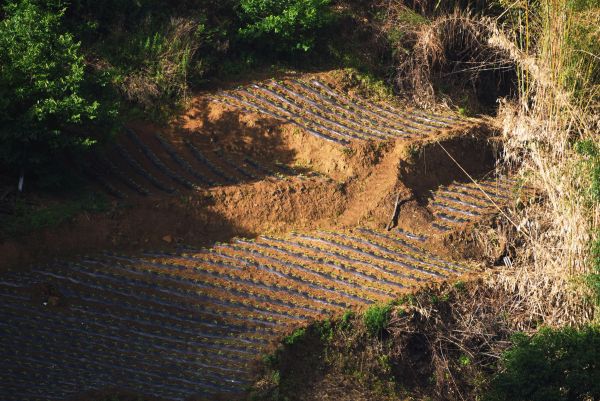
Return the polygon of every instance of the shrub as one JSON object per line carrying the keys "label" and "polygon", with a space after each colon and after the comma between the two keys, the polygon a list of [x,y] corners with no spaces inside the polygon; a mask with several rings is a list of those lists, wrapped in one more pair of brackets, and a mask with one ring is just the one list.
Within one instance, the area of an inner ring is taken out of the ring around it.
{"label": "shrub", "polygon": [[503,369],[492,381],[490,390],[486,398],[490,401],[510,400],[515,401],[546,401],[599,399],[600,395],[600,331],[592,326],[579,331],[570,327],[558,330],[544,329],[532,337],[521,334],[514,337],[512,347],[504,353],[501,365]]}
{"label": "shrub", "polygon": [[69,150],[84,150],[96,143],[96,138],[79,127],[96,121],[106,111],[98,101],[84,95],[84,85],[87,77],[84,60],[80,53],[80,47],[71,34],[62,29],[62,11],[43,10],[30,0],[15,0],[7,3],[4,8],[5,17],[0,23],[0,142],[0,164],[6,165],[12,170],[42,170],[41,166],[51,164],[61,152]]}
{"label": "shrub", "polygon": [[239,11],[239,16],[242,22],[242,26],[239,30],[239,35],[242,40],[250,43],[256,47],[262,47],[282,53],[308,52],[314,48],[317,35],[320,29],[332,22],[333,15],[329,8],[331,0],[240,0]]}
{"label": "shrub", "polygon": [[381,336],[383,333],[389,322],[392,306],[390,305],[374,305],[365,311],[364,316],[364,322],[367,329],[370,334],[374,336]]}

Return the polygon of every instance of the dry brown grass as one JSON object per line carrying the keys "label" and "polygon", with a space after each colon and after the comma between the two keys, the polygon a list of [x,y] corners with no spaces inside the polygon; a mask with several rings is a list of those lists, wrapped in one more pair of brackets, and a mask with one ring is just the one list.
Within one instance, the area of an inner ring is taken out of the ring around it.
{"label": "dry brown grass", "polygon": [[495,32],[494,28],[495,24],[490,18],[476,17],[467,12],[456,9],[454,12],[437,17],[431,21],[419,21],[415,18],[406,17],[414,13],[400,1],[393,1],[388,4],[385,21],[382,30],[388,33],[400,30],[404,32],[402,40],[394,44],[397,48],[395,52],[397,68],[396,79],[398,85],[414,94],[415,99],[421,103],[432,103],[435,96],[433,84],[434,78],[442,77],[447,80],[468,83],[471,87],[477,85],[480,75],[486,71],[501,71],[513,69],[514,63],[505,49],[489,45],[489,39]]}
{"label": "dry brown grass", "polygon": [[514,214],[519,223],[513,233],[515,241],[520,243],[512,268],[504,269],[490,280],[490,285],[499,285],[517,294],[528,303],[529,315],[549,325],[582,324],[593,318],[593,306],[587,297],[587,290],[581,279],[591,271],[590,241],[597,222],[598,207],[586,197],[591,177],[580,155],[573,148],[574,141],[589,138],[597,141],[592,132],[598,116],[589,112],[596,106],[588,101],[591,95],[579,93],[565,72],[570,70],[585,71],[586,65],[572,65],[574,50],[565,39],[570,33],[574,16],[563,0],[551,0],[543,3],[537,22],[540,31],[534,33],[536,46],[528,52],[515,45],[515,40],[498,29],[489,40],[489,44],[506,51],[523,72],[522,80],[528,81],[520,95],[520,102],[504,103],[499,114],[499,123],[502,128],[505,145],[504,163],[518,166],[521,177],[542,192],[544,200]]}
{"label": "dry brown grass", "polygon": [[[592,84],[590,74],[599,69],[592,64],[600,61],[600,56],[591,54],[585,59],[573,55],[586,51],[575,47],[575,27],[577,23],[592,28],[585,40],[592,42],[600,36],[600,18],[600,10],[575,14],[566,0],[545,0],[533,11],[520,2],[510,3],[505,14],[505,27],[495,20],[457,11],[423,23],[406,23],[407,8],[399,1],[389,3],[386,30],[390,31],[390,26],[399,26],[406,31],[404,45],[411,48],[410,55],[399,52],[398,83],[405,88],[410,88],[423,103],[432,102],[434,95],[433,77],[443,71],[476,83],[478,75],[489,69],[515,68],[519,75],[519,99],[512,101],[502,101],[497,121],[504,138],[503,167],[518,171],[523,183],[536,188],[541,195],[541,200],[519,210],[514,209],[504,223],[499,224],[494,235],[507,245],[513,257],[512,265],[489,279],[490,286],[500,286],[513,294],[516,302],[528,304],[529,317],[549,325],[580,324],[591,320],[595,312],[582,278],[591,271],[590,242],[600,216],[598,207],[587,196],[591,176],[581,155],[574,150],[573,144],[579,139],[590,139],[600,144],[597,134],[600,125],[598,96],[600,88]],[[491,248],[484,238],[480,238],[482,249]],[[518,15],[511,26],[509,13]]]}

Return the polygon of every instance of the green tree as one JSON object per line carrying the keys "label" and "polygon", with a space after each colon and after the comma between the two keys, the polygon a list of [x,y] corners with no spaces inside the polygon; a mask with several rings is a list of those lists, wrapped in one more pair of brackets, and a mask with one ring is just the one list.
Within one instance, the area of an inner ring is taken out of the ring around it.
{"label": "green tree", "polygon": [[99,120],[100,116],[111,114],[99,102],[84,96],[87,74],[84,59],[80,52],[80,46],[70,33],[64,31],[61,24],[63,12],[40,8],[33,0],[13,0],[4,6],[4,18],[0,23],[0,142],[0,164],[7,166],[12,171],[42,171],[44,167],[54,163],[67,151],[77,151],[91,147],[98,139],[82,128]]}
{"label": "green tree", "polygon": [[330,23],[333,15],[330,9],[331,0],[240,0],[239,14],[243,24],[239,31],[240,37],[257,47],[265,47],[282,53],[306,52],[313,49],[319,30]]}

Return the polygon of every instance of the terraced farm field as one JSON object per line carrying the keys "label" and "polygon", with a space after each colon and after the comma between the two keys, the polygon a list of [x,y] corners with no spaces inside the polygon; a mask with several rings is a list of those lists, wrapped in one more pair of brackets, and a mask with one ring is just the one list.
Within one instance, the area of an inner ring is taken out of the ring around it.
{"label": "terraced farm field", "polygon": [[[249,219],[255,210],[269,209],[254,219],[289,213],[287,221],[310,220],[330,212],[325,229],[311,222],[310,229],[257,235],[254,239],[236,238],[204,248],[198,245],[143,252],[116,253],[109,247],[95,255],[55,261],[32,268],[20,268],[0,276],[0,367],[2,371],[1,400],[63,400],[89,390],[119,388],[166,400],[234,399],[252,382],[255,365],[281,336],[316,319],[339,315],[348,309],[361,310],[432,282],[455,279],[477,272],[481,267],[476,262],[448,260],[444,252],[432,253],[429,241],[469,227],[516,200],[518,183],[510,178],[484,178],[475,183],[443,171],[446,184],[436,183],[417,196],[412,186],[402,180],[401,167],[410,174],[413,150],[442,137],[458,144],[480,134],[473,131],[474,121],[451,114],[408,109],[347,95],[313,76],[277,81],[272,80],[204,96],[202,113],[209,114],[211,104],[226,108],[230,122],[208,135],[207,121],[183,132],[163,134],[157,129],[128,127],[113,147],[95,155],[88,174],[111,195],[138,205],[184,192],[214,191],[204,196],[215,202],[230,203],[237,220]],[[410,231],[404,223],[414,218],[400,208],[398,228],[385,230],[388,216],[401,199],[415,203],[427,222]],[[266,185],[261,189],[273,203],[265,206],[242,198],[255,195],[245,184],[279,183],[305,179],[309,185]],[[264,138],[276,137],[277,151],[286,148],[288,158],[265,152]],[[289,143],[279,125],[292,125],[300,134],[299,141]],[[254,134],[232,144],[223,138],[241,138],[248,124]],[[268,119],[266,127],[246,118],[247,114]],[[437,168],[449,169],[450,161],[435,160]],[[477,148],[467,147],[463,153],[475,158]],[[303,213],[310,208],[323,208],[321,213]],[[310,158],[304,163],[298,163],[299,154]],[[379,207],[381,213],[361,213]]]}
{"label": "terraced farm field", "polygon": [[417,241],[400,234],[359,228],[352,231],[300,233],[284,237],[263,236],[256,240],[240,239],[208,249],[190,250],[176,254],[147,253],[138,257],[106,254],[69,263],[55,263],[26,272],[4,276],[0,284],[3,305],[0,322],[2,329],[0,344],[3,375],[2,400],[59,399],[89,389],[116,386],[171,400],[182,400],[188,397],[241,392],[251,377],[253,363],[278,336],[312,320],[392,299],[404,291],[429,281],[464,275],[472,271],[471,267],[443,260],[421,249]]}
{"label": "terraced farm field", "polygon": [[[419,140],[432,137],[444,130],[458,130],[471,124],[470,120],[449,113],[443,114],[416,109],[403,110],[388,104],[370,102],[356,98],[351,98],[333,89],[317,79],[290,79],[278,82],[273,80],[207,96],[208,103],[222,104],[242,112],[253,113],[292,125],[313,138],[342,147],[362,141]],[[185,137],[176,144],[156,130],[143,133],[127,127],[118,144],[104,154],[99,154],[94,158],[93,165],[87,172],[107,193],[122,199],[132,196],[147,196],[155,194],[171,194],[181,191],[255,181],[269,177],[280,178],[306,173],[282,162],[274,160],[258,160],[250,154],[238,151],[229,151],[204,142],[201,130]]]}

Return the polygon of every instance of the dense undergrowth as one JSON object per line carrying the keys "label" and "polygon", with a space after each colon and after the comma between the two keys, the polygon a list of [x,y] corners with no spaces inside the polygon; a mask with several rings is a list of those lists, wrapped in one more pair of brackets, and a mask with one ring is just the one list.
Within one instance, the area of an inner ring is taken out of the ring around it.
{"label": "dense undergrowth", "polygon": [[600,369],[598,365],[600,333],[597,327],[550,329],[528,316],[526,304],[515,305],[511,293],[488,286],[481,280],[425,289],[386,305],[372,307],[361,314],[347,313],[339,319],[316,322],[285,337],[275,351],[265,358],[263,373],[252,389],[250,400],[322,400],[334,398],[342,400],[505,400],[593,400],[600,396]]}

